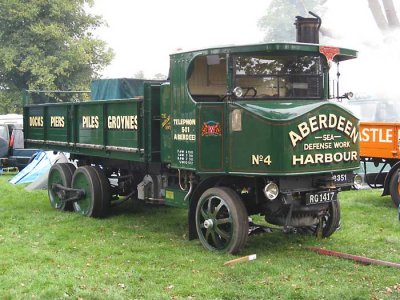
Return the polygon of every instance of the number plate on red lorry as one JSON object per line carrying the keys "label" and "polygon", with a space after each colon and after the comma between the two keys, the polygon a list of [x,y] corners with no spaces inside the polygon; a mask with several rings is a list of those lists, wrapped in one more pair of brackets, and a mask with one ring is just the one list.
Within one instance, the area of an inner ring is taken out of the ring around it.
{"label": "number plate on red lorry", "polygon": [[337,192],[335,191],[322,191],[324,192],[308,193],[306,195],[306,205],[311,205],[315,204],[324,203],[335,201],[337,200]]}

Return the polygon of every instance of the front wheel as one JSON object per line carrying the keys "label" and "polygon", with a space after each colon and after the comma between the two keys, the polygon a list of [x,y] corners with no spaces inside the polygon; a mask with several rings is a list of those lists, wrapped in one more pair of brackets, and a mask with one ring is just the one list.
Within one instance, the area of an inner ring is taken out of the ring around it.
{"label": "front wheel", "polygon": [[341,217],[340,210],[340,204],[339,199],[330,203],[328,208],[324,215],[321,218],[319,224],[311,226],[297,228],[298,232],[303,233],[311,234],[325,238],[329,237],[336,231],[340,228],[340,221]]}
{"label": "front wheel", "polygon": [[225,187],[217,187],[206,190],[201,196],[196,208],[196,225],[197,233],[202,244],[206,248],[212,251],[227,252],[233,254],[238,253],[244,246],[247,240],[249,227],[247,211],[241,199],[232,189]]}
{"label": "front wheel", "polygon": [[340,210],[340,203],[338,199],[330,204],[326,215],[322,217],[322,220],[319,226],[322,225],[322,237],[328,237],[330,236],[336,231],[340,228],[340,221],[341,217]]}

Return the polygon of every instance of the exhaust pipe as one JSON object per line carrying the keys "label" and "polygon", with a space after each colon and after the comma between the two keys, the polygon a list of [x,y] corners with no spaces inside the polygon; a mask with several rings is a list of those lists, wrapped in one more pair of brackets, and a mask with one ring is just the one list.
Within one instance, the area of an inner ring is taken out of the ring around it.
{"label": "exhaust pipe", "polygon": [[319,44],[319,30],[321,26],[322,21],[320,17],[314,13],[310,11],[309,10],[309,14],[316,18],[305,18],[300,16],[296,16],[296,20],[294,24],[296,27],[296,42],[302,43],[306,43]]}

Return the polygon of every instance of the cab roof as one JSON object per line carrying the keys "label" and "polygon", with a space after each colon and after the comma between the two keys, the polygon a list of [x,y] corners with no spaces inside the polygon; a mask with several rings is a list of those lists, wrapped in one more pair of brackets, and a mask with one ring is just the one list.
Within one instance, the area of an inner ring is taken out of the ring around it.
{"label": "cab roof", "polygon": [[290,52],[297,53],[321,53],[321,49],[333,49],[337,54],[333,57],[335,62],[356,58],[357,56],[357,51],[351,49],[327,46],[317,44],[299,43],[260,43],[262,44],[239,45],[234,45],[218,46],[207,48],[188,51],[182,51],[171,54],[171,58],[176,58],[197,55],[211,55],[228,53],[237,54],[251,52],[263,52],[268,53],[277,52],[286,53]]}

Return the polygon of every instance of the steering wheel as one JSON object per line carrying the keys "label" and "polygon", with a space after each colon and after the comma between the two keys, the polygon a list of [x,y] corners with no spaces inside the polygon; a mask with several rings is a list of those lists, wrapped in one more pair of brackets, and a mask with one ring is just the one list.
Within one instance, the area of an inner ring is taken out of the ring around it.
{"label": "steering wheel", "polygon": [[220,97],[220,100],[219,101],[223,102],[229,95],[230,94],[225,94],[224,96]]}
{"label": "steering wheel", "polygon": [[242,88],[246,90],[243,95],[243,97],[246,97],[249,92],[252,91],[253,93],[254,94],[250,97],[256,97],[257,93],[257,90],[253,87],[244,87],[246,88]]}

